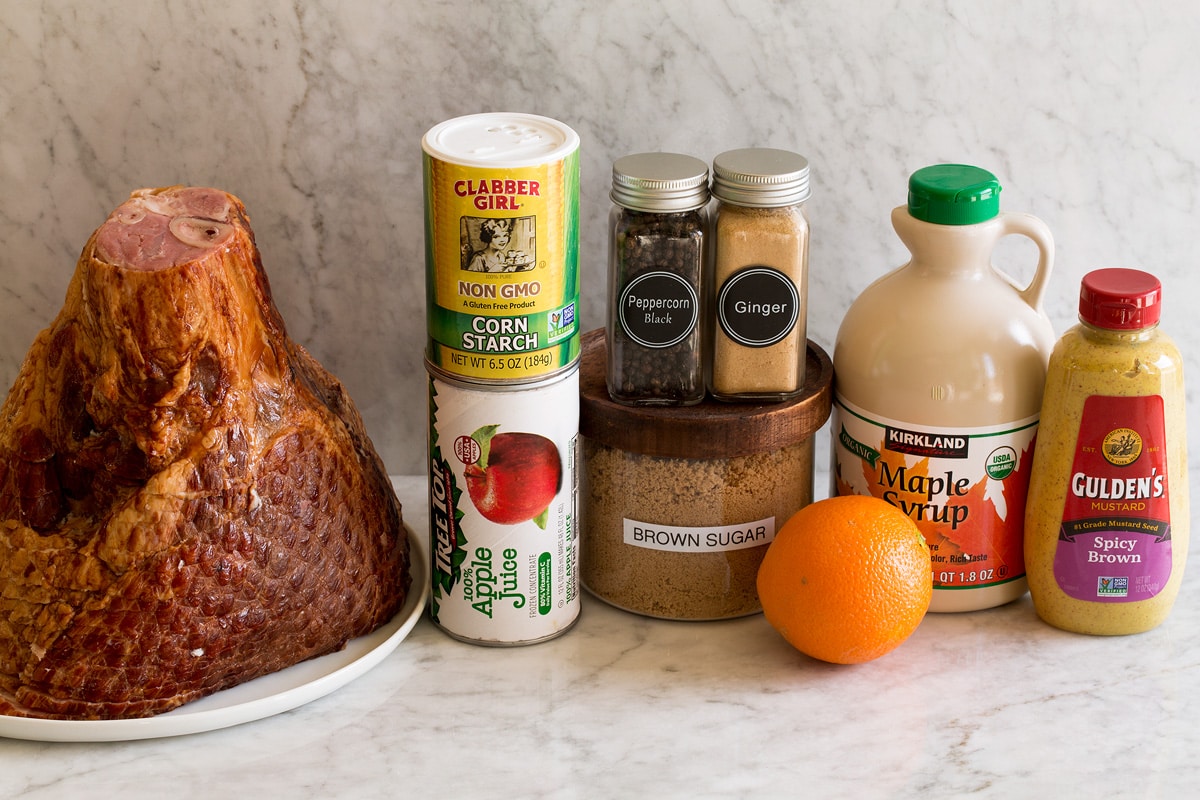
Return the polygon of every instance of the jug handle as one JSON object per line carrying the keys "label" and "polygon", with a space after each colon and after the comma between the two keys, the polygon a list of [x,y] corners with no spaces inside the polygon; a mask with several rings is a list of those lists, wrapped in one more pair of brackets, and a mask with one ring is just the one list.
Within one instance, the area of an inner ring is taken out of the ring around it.
{"label": "jug handle", "polygon": [[1035,273],[1028,286],[1022,288],[1010,277],[1005,275],[1028,305],[1040,312],[1054,262],[1054,243],[1049,228],[1038,218],[1029,214],[1009,212],[1000,213],[1001,223],[1001,235],[1021,235],[1032,240],[1038,249],[1039,257]]}

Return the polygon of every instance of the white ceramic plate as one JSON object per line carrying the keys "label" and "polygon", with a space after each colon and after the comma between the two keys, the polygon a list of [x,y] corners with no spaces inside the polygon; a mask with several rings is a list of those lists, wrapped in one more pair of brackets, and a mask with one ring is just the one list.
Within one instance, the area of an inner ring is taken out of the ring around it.
{"label": "white ceramic plate", "polygon": [[431,588],[427,548],[422,540],[406,527],[412,551],[412,587],[403,607],[388,624],[372,633],[349,642],[343,650],[284,669],[187,704],[167,713],[147,718],[112,720],[51,720],[0,716],[0,736],[35,741],[98,742],[160,738],[220,729],[282,713],[327,695],[369,671],[394,650],[413,628],[423,612]]}

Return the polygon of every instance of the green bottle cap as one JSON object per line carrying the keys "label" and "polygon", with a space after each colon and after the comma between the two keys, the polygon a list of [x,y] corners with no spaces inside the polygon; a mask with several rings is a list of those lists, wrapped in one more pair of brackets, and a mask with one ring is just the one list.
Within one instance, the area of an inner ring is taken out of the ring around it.
{"label": "green bottle cap", "polygon": [[1001,186],[993,174],[981,168],[956,164],[942,164],[922,168],[913,173],[909,180],[908,211],[913,217],[930,223],[948,225],[968,225],[987,221],[998,215]]}

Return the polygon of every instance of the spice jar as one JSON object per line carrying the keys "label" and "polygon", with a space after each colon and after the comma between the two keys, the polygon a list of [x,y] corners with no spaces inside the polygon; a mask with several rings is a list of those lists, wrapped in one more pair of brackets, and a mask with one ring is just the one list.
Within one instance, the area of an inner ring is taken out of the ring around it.
{"label": "spice jar", "polygon": [[782,401],[798,394],[805,384],[807,279],[809,228],[804,205],[810,193],[808,163],[801,155],[767,147],[727,151],[714,158],[712,192],[715,197],[712,278],[708,281],[713,317],[709,324],[710,358],[708,389],[719,400]]}
{"label": "spice jar", "polygon": [[702,352],[701,289],[708,223],[708,168],[706,162],[684,155],[669,153],[648,153],[625,156],[613,164],[611,199],[614,204],[609,217],[610,239],[607,332],[610,346],[607,369],[608,392],[615,402],[633,405],[689,405],[702,401],[705,391]]}
{"label": "spice jar", "polygon": [[1185,389],[1182,357],[1170,337],[1159,329],[1163,290],[1156,276],[1134,269],[1098,269],[1083,276],[1078,305],[1079,323],[1059,338],[1050,359],[1026,507],[1024,537],[1029,588],[1036,612],[1046,622],[1071,632],[1102,635],[1134,634],[1150,630],[1166,620],[1181,586],[1188,551],[1190,518]]}
{"label": "spice jar", "polygon": [[744,616],[761,611],[756,588],[757,569],[775,533],[795,512],[813,501],[814,436],[830,414],[832,361],[817,345],[808,342],[806,378],[800,394],[786,403],[756,404],[719,403],[711,400],[683,408],[633,407],[613,403],[604,386],[605,338],[602,329],[583,334],[580,374],[580,433],[582,456],[580,479],[580,558],[582,583],[594,596],[616,607],[647,616],[681,620],[709,620]]}

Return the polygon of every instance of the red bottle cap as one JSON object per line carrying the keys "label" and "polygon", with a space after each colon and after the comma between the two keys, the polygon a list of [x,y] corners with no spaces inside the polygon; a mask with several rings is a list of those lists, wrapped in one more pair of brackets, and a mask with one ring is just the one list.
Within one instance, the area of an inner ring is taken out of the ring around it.
{"label": "red bottle cap", "polygon": [[1093,271],[1085,275],[1081,283],[1078,312],[1082,321],[1093,326],[1113,330],[1133,330],[1151,327],[1159,322],[1162,296],[1160,281],[1153,275],[1139,270],[1120,268],[1107,268]]}

